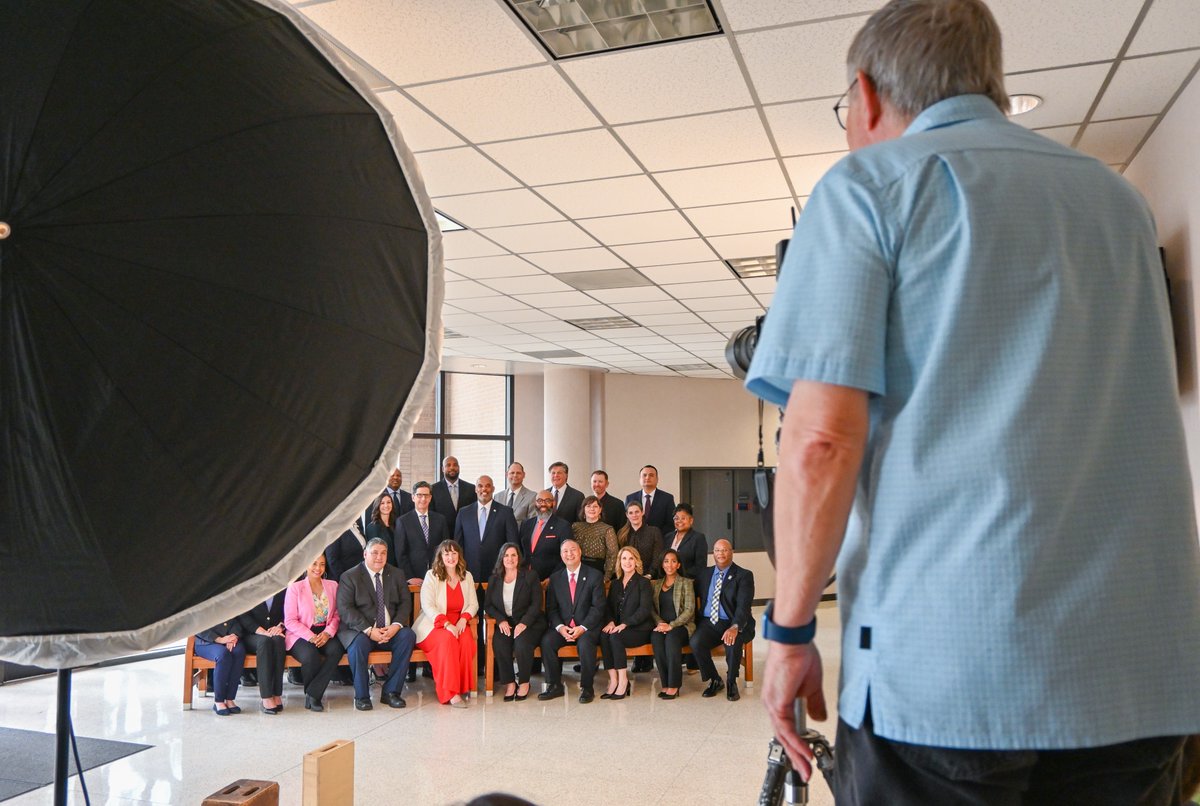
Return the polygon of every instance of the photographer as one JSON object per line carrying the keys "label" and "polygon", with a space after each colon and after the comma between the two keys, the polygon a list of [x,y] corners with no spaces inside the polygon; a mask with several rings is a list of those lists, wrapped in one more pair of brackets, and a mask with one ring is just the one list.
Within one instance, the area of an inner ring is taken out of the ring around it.
{"label": "photographer", "polygon": [[[778,590],[764,629],[771,643],[762,696],[780,740],[806,776],[812,753],[793,728],[792,702],[807,696],[810,717],[825,719],[820,657],[811,642],[820,595],[838,556],[843,637],[836,787],[839,803],[1174,803],[1178,796],[1180,734],[1200,732],[1194,676],[1200,665],[1200,574],[1191,487],[1176,393],[1170,326],[1152,217],[1137,191],[1105,166],[1006,120],[1000,31],[981,0],[894,0],[869,18],[849,49],[848,92],[834,108],[852,151],[820,181],[798,222],[747,380],[750,391],[786,408],[774,499]],[[842,545],[852,507],[856,524]]]}

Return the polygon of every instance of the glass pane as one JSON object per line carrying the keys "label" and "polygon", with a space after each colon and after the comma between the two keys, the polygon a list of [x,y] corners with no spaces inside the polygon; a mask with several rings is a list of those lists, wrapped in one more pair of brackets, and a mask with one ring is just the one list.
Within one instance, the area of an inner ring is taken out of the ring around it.
{"label": "glass pane", "polygon": [[762,512],[756,497],[754,483],[754,469],[739,469],[734,471],[734,487],[733,544],[736,551],[765,551]]}
{"label": "glass pane", "polygon": [[403,485],[405,489],[411,492],[412,486],[419,481],[426,481],[431,484],[440,479],[439,465],[436,457],[437,439],[415,437],[401,449],[398,465],[403,474]]}
{"label": "glass pane", "polygon": [[507,436],[507,376],[445,373],[446,412],[448,421],[445,425],[445,433]]}
{"label": "glass pane", "polygon": [[505,473],[507,465],[507,442],[503,440],[446,440],[447,454],[455,456],[459,461],[461,478],[473,485],[481,475],[491,476],[497,492],[505,486]]}

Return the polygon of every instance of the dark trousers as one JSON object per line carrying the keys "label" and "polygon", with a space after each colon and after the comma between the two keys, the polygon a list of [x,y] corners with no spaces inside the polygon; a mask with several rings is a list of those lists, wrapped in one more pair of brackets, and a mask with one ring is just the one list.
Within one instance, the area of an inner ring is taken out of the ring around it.
{"label": "dark trousers", "polygon": [[373,651],[391,651],[391,659],[383,686],[383,694],[400,693],[404,684],[411,655],[416,643],[415,635],[410,628],[404,627],[388,642],[373,642],[363,633],[359,633],[351,642],[347,652],[352,673],[356,699],[370,699],[369,676],[369,654]]}
{"label": "dark trousers", "polygon": [[1173,806],[1179,802],[1183,737],[1157,737],[1101,747],[1075,750],[963,750],[894,742],[875,735],[869,712],[858,730],[839,720],[836,741],[837,762],[834,788],[838,805],[886,803],[897,806],[936,804],[961,804],[965,806],[1056,806],[1060,804],[1086,804],[1090,806]]}
{"label": "dark trousers", "polygon": [[[493,650],[498,667],[497,672],[499,682],[506,685],[514,682],[513,669],[514,656],[517,664],[516,683],[529,683],[534,659],[534,651],[539,644],[544,632],[544,627],[536,626],[525,630],[515,638],[503,635],[497,627],[493,634]],[[510,621],[510,626],[515,628],[517,623]]]}
{"label": "dark trousers", "polygon": [[267,636],[256,633],[244,636],[242,640],[246,645],[248,654],[255,654],[258,686],[260,697],[264,699],[282,695],[284,663],[286,653],[284,636]]}
{"label": "dark trousers", "polygon": [[627,668],[627,661],[626,648],[642,646],[650,642],[650,631],[646,629],[627,629],[617,634],[601,633],[600,638],[600,644],[605,670],[622,669]]}
{"label": "dark trousers", "polygon": [[679,688],[682,684],[682,648],[690,640],[685,626],[676,627],[665,633],[654,631],[649,634],[654,653],[654,660],[657,667],[662,687],[667,688]]}
{"label": "dark trousers", "polygon": [[[712,660],[712,649],[723,644],[722,635],[732,625],[730,620],[719,620],[715,626],[706,619],[698,622],[689,643],[702,675],[702,679],[708,681],[721,679]],[[740,633],[733,646],[724,646],[728,680],[734,680],[738,677],[744,640]]]}
{"label": "dark trousers", "polygon": [[236,699],[246,652],[245,644],[241,639],[231,651],[223,644],[209,642],[197,637],[194,646],[194,653],[217,664],[213,672],[213,691],[215,700],[219,702]]}
{"label": "dark trousers", "polygon": [[341,659],[345,653],[345,649],[337,637],[332,637],[320,648],[305,639],[297,639],[289,652],[301,663],[301,676],[305,694],[315,700],[321,700],[332,677],[336,670]]}
{"label": "dark trousers", "polygon": [[[569,644],[557,630],[547,629],[541,641],[542,656],[545,669],[545,679],[548,684],[555,685],[561,682],[561,673],[562,663],[557,653],[562,648]],[[596,652],[599,630],[588,630],[581,635],[576,643],[580,660],[581,672],[581,688],[591,689],[597,667]]]}

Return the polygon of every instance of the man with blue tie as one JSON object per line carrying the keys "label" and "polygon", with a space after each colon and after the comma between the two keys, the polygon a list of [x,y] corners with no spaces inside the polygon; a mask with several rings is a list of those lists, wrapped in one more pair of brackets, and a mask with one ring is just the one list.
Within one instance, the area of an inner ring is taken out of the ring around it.
{"label": "man with blue tie", "polygon": [[478,500],[459,511],[455,525],[453,539],[462,546],[468,569],[476,580],[487,580],[496,564],[500,548],[507,542],[517,542],[517,527],[511,509],[493,500],[494,484],[490,476],[480,476],[474,489]]}
{"label": "man with blue tie", "polygon": [[754,578],[752,572],[733,563],[733,550],[730,541],[721,538],[714,545],[712,553],[715,565],[705,568],[696,583],[697,594],[702,598],[702,607],[697,611],[696,622],[697,627],[690,640],[690,645],[702,673],[702,679],[709,683],[702,696],[710,699],[721,692],[723,685],[712,658],[712,649],[724,643],[727,671],[727,681],[724,686],[728,700],[735,701],[740,698],[737,682],[744,644],[753,640],[755,626],[751,611],[754,594]]}

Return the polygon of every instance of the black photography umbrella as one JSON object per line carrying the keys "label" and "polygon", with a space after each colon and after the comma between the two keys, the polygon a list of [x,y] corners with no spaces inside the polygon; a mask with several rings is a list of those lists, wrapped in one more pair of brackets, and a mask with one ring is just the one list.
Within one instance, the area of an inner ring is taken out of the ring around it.
{"label": "black photography umbrella", "polygon": [[433,212],[413,160],[379,102],[294,11],[280,3],[243,0],[56,0],[0,3],[0,528],[0,659],[64,669],[135,651],[206,628],[281,589],[350,523],[383,482],[438,372],[442,250]]}

